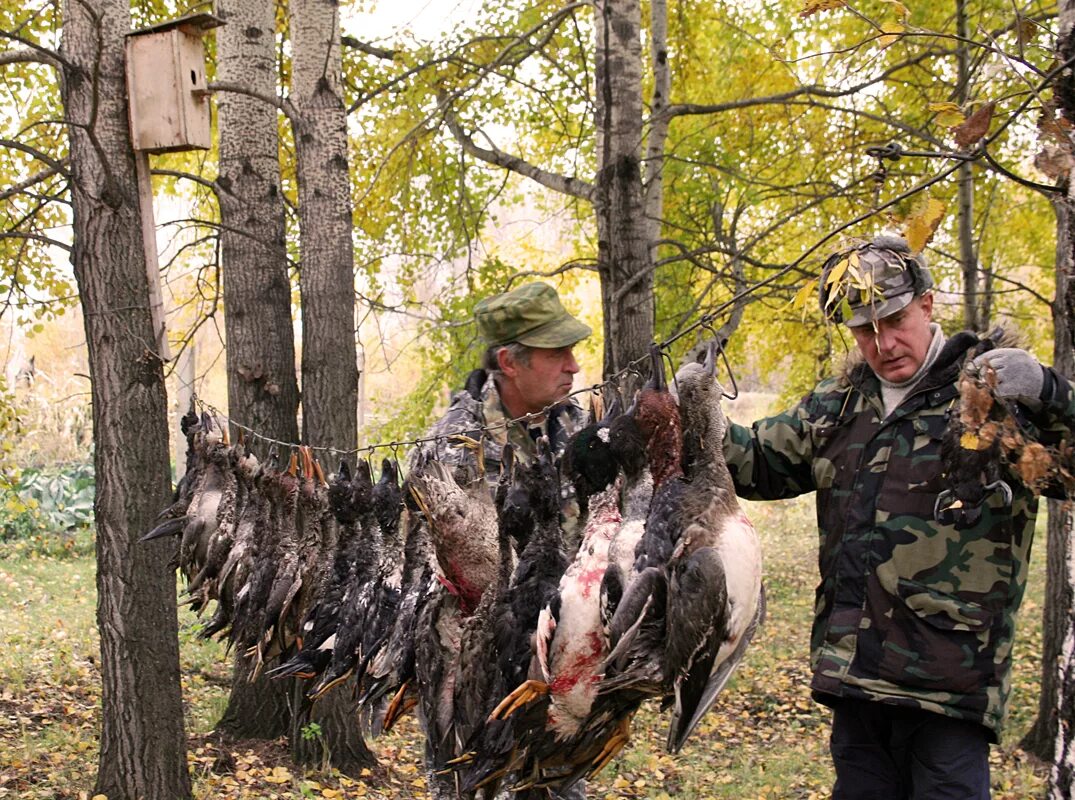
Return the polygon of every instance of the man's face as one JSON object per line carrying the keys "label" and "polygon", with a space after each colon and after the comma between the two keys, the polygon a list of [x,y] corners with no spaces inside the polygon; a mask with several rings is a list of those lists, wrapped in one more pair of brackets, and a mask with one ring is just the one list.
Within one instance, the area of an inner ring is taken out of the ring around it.
{"label": "man's face", "polygon": [[502,373],[512,384],[513,394],[524,408],[524,413],[534,413],[566,397],[572,389],[573,377],[579,370],[579,366],[573,355],[573,346],[553,349],[545,348],[530,348],[528,364],[513,358],[507,350],[502,350],[499,357]]}
{"label": "man's face", "polygon": [[932,339],[930,327],[933,297],[931,292],[913,299],[904,309],[869,324],[852,327],[851,331],[861,352],[868,364],[878,376],[892,383],[900,383],[912,377],[923,363]]}

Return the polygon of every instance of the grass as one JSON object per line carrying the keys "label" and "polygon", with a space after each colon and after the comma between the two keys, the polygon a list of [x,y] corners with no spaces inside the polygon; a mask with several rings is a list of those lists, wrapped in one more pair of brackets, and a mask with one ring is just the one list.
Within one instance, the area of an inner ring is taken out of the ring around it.
{"label": "grass", "polygon": [[[827,750],[829,712],[809,699],[807,649],[816,571],[816,532],[812,524],[811,498],[782,503],[750,504],[748,511],[763,539],[770,615],[733,680],[679,756],[665,754],[666,720],[649,707],[638,714],[632,746],[588,787],[590,798],[827,798],[833,780]],[[96,768],[100,701],[93,560],[86,556],[62,559],[8,555],[0,564],[0,798],[78,800],[90,797]],[[241,743],[224,753],[207,735],[226,704],[231,662],[219,644],[198,641],[194,617],[181,613],[181,649],[192,777],[197,798],[406,798],[427,796],[420,758],[420,734],[412,717],[395,732],[372,743],[381,765],[374,773],[356,781],[329,773],[302,774],[292,768],[281,743]],[[1035,715],[1041,644],[1041,606],[1044,583],[1044,548],[1040,546],[1033,562],[1014,655],[1013,691],[1005,740],[991,754],[995,800],[1043,796],[1045,770],[1015,746]]]}

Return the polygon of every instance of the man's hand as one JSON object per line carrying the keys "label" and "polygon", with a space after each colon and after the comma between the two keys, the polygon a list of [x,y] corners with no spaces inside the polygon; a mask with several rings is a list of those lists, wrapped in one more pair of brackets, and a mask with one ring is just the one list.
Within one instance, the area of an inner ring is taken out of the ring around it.
{"label": "man's hand", "polygon": [[1033,411],[1041,408],[1041,395],[1044,384],[1044,374],[1042,365],[1027,351],[1015,348],[999,348],[987,352],[975,358],[973,364],[980,369],[988,365],[996,372],[996,383],[995,392],[998,397],[1010,399],[1023,404]]}

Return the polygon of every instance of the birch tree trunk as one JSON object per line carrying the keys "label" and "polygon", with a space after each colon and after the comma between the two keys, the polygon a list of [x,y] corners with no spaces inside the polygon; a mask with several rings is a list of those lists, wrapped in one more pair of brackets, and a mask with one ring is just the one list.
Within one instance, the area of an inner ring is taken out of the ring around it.
{"label": "birch tree trunk", "polygon": [[[1070,539],[1070,511],[1061,517],[1067,529],[1058,534],[1060,541],[1054,549],[1053,515],[1050,514],[1049,569],[1050,582],[1056,584],[1046,597],[1046,607],[1055,603],[1054,615],[1062,621],[1057,627],[1064,629],[1056,660],[1051,665],[1045,660],[1044,669],[1051,667],[1056,671],[1055,709],[1057,721],[1053,765],[1047,795],[1053,800],[1072,800],[1075,796],[1075,605],[1071,602],[1075,588],[1075,552]],[[1057,260],[1057,295],[1054,301],[1058,341],[1065,334],[1067,374],[1070,378],[1073,356],[1070,348],[1075,339],[1075,175],[1066,175],[1066,194],[1058,199]],[[1060,5],[1058,61],[1065,64],[1075,55],[1075,0],[1064,0]],[[1060,111],[1069,122],[1075,120],[1075,74],[1069,65],[1059,77],[1054,93]],[[1060,636],[1060,631],[1047,630],[1046,635]],[[1068,152],[1075,151],[1075,141],[1070,141]],[[1059,574],[1053,579],[1054,569]]]}
{"label": "birch tree trunk", "polygon": [[[224,91],[217,93],[219,143],[219,174],[216,182],[221,218],[221,266],[225,315],[228,414],[233,420],[285,443],[298,441],[297,418],[298,393],[285,236],[285,213],[280,183],[278,110],[264,101],[240,92]],[[265,97],[277,95],[275,47],[275,9],[271,0],[220,0],[216,11],[226,23],[217,33],[217,81],[241,85]],[[250,684],[248,659],[236,653],[232,689],[227,708],[216,729],[229,738],[276,738],[288,730],[287,683],[262,678]]]}
{"label": "birch tree trunk", "polygon": [[641,163],[643,137],[641,16],[639,0],[595,0],[595,92],[598,172],[593,193],[598,232],[598,269],[600,273],[605,336],[604,375],[609,375],[644,357],[652,340],[654,327],[653,262],[649,235],[652,229],[646,218]]}
{"label": "birch tree trunk", "polygon": [[73,264],[84,314],[92,392],[96,499],[98,622],[101,643],[102,717],[98,771],[94,792],[114,800],[190,797],[180,684],[174,569],[169,566],[175,542],[142,545],[137,540],[171,496],[166,392],[151,319],[134,157],[128,129],[123,38],[130,25],[129,4],[118,0],[81,0],[64,3],[62,53],[65,59],[62,92],[70,139],[73,224]]}
{"label": "birch tree trunk", "polygon": [[294,0],[290,5],[292,48],[292,101],[297,112],[294,120],[300,223],[300,289],[302,309],[302,437],[306,444],[349,450],[357,446],[357,374],[354,326],[354,265],[346,109],[342,95],[340,34],[337,3],[328,0]]}
{"label": "birch tree trunk", "polygon": [[[1049,504],[1046,598],[1043,613],[1044,637],[1042,663],[1043,667],[1038,717],[1028,739],[1037,733],[1035,754],[1054,763],[1050,780],[1049,797],[1053,800],[1072,800],[1075,796],[1075,606],[1072,601],[1075,590],[1075,548],[1070,544],[1073,526],[1071,504],[1050,499]],[[1072,342],[1075,333],[1075,208],[1070,195],[1056,200],[1058,226],[1057,230],[1056,297],[1054,301],[1055,349],[1055,367],[1070,379],[1075,376]]]}
{"label": "birch tree trunk", "polygon": [[[358,379],[354,327],[354,266],[352,236],[352,211],[346,113],[342,92],[342,68],[338,5],[324,0],[291,0],[290,9],[292,48],[292,91],[300,221],[300,291],[302,307],[302,437],[307,444],[350,450],[357,446]],[[300,687],[294,695],[298,710],[290,735],[292,758],[298,763],[316,763],[326,748],[332,765],[346,773],[356,774],[376,761],[361,737],[348,685],[335,688],[309,710]],[[303,735],[307,718],[318,725],[318,736]]]}
{"label": "birch tree trunk", "polygon": [[[1050,763],[1053,759],[1058,729],[1057,708],[1060,675],[1057,669],[1065,637],[1070,627],[1069,612],[1072,607],[1072,588],[1068,580],[1067,560],[1070,553],[1069,541],[1072,529],[1072,515],[1067,503],[1055,500],[1048,500],[1046,599],[1043,609],[1043,650],[1038,712],[1034,724],[1020,743],[1021,747]],[[1075,302],[1075,264],[1072,239],[1072,207],[1068,198],[1058,198],[1054,203],[1057,222],[1057,237],[1055,279],[1056,292],[1053,307],[1054,339],[1053,367],[1069,378],[1075,377],[1071,333],[1072,319],[1068,315],[1069,303]]]}

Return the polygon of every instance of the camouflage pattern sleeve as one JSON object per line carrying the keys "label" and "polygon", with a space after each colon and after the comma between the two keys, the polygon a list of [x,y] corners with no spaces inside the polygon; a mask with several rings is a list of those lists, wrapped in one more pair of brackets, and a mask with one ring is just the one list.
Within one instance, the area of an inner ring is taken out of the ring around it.
{"label": "camouflage pattern sleeve", "polygon": [[724,442],[725,456],[738,494],[746,499],[769,500],[789,498],[815,490],[813,454],[819,425],[815,410],[819,403],[818,394],[809,394],[797,405],[777,415],[758,420],[750,428],[729,421]]}
{"label": "camouflage pattern sleeve", "polygon": [[[1044,367],[1045,377],[1042,395],[1042,408],[1039,413],[1029,415],[1031,421],[1038,430],[1040,443],[1053,447],[1059,446],[1063,440],[1067,438],[1069,446],[1074,443],[1071,438],[1071,432],[1075,427],[1075,387],[1052,367]],[[1064,487],[1060,480],[1054,480],[1042,490],[1044,495],[1056,499],[1069,499]]]}

